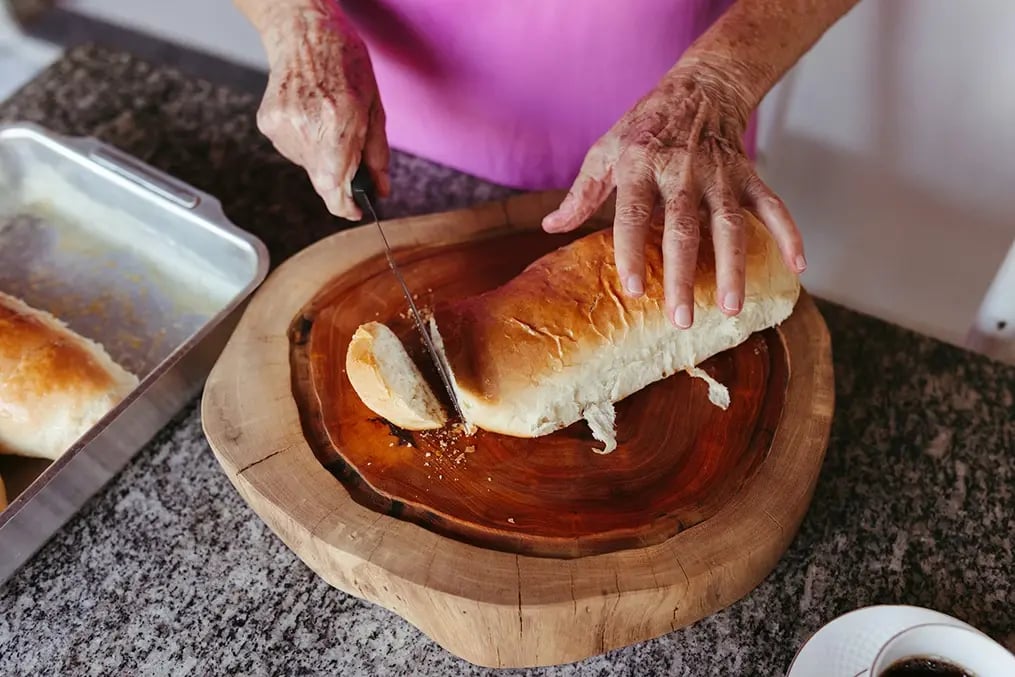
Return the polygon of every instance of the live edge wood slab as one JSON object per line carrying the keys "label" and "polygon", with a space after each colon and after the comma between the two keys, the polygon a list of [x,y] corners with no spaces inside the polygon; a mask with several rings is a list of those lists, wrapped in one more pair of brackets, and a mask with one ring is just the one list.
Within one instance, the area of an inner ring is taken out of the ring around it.
{"label": "live edge wood slab", "polygon": [[[342,368],[349,337],[359,324],[374,319],[387,323],[417,352],[420,346],[372,225],[334,234],[284,263],[256,293],[207,383],[202,406],[203,427],[219,461],[241,495],[287,545],[331,585],[400,614],[454,654],[481,666],[522,667],[570,662],[672,631],[714,612],[747,594],[770,572],[791,541],[808,506],[827,444],[834,399],[830,338],[812,299],[803,292],[791,319],[702,365],[731,390],[732,406],[725,412],[708,403],[705,383],[680,374],[650,387],[618,405],[619,450],[605,456],[592,453],[594,442],[581,423],[548,437],[526,440],[481,433],[473,438],[398,430],[375,416],[356,399]],[[461,211],[387,222],[385,230],[420,305],[488,289],[515,275],[531,260],[568,240],[537,234],[539,220],[559,202],[560,193],[540,193]],[[589,225],[608,225],[608,208]]]}

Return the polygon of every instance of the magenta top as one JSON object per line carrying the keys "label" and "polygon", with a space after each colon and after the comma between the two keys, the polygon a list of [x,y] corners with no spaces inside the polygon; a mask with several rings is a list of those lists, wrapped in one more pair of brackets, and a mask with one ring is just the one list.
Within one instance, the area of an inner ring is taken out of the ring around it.
{"label": "magenta top", "polygon": [[388,135],[391,146],[503,185],[526,189],[569,188],[589,147],[670,69],[693,40],[718,18],[733,0],[342,0],[342,4],[368,47],[386,114]]}

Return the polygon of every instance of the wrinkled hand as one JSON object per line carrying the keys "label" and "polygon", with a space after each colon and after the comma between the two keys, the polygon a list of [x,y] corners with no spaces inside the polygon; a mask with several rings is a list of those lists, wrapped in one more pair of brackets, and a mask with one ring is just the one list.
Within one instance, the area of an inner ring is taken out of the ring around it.
{"label": "wrinkled hand", "polygon": [[558,209],[543,220],[544,231],[563,232],[577,228],[599,208],[613,190],[617,189],[614,231],[616,266],[626,291],[635,297],[644,293],[644,251],[653,210],[659,205],[664,212],[663,254],[666,309],[675,326],[688,329],[693,321],[693,287],[700,233],[702,206],[710,216],[717,271],[717,298],[724,314],[737,315],[743,306],[745,290],[745,226],[741,206],[751,208],[773,234],[790,269],[801,273],[806,266],[800,234],[783,202],[761,181],[746,155],[742,139],[749,111],[738,105],[736,88],[692,66],[682,69],[680,65],[590,148],[576,181]]}
{"label": "wrinkled hand", "polygon": [[385,118],[366,47],[343,16],[334,2],[322,1],[314,4],[313,8],[289,14],[273,29],[271,38],[266,40],[271,68],[268,85],[257,116],[258,127],[285,157],[306,169],[316,191],[334,215],[357,221],[363,215],[352,197],[351,182],[362,160],[366,163],[379,196],[386,196],[390,190],[388,167],[390,153],[385,130]]}

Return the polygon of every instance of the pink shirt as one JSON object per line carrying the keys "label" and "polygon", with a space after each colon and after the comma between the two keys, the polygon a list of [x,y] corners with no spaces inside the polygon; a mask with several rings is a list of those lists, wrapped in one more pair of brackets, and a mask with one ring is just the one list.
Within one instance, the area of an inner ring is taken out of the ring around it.
{"label": "pink shirt", "polygon": [[342,4],[368,47],[387,117],[387,132],[391,146],[497,183],[523,189],[569,188],[589,147],[670,69],[687,47],[731,4],[732,0],[342,0]]}

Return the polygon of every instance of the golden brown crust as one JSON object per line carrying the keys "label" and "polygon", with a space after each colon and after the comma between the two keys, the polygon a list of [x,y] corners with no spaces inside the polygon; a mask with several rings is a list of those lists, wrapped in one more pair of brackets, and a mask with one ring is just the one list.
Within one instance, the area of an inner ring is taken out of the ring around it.
{"label": "golden brown crust", "polygon": [[5,485],[2,476],[0,476],[0,511],[4,510],[8,504],[8,500]]}
{"label": "golden brown crust", "polygon": [[137,385],[137,379],[114,362],[101,346],[78,335],[47,313],[34,309],[17,299],[0,293],[0,446],[8,453],[54,459],[63,453]]}
{"label": "golden brown crust", "polygon": [[73,341],[67,334],[56,331],[39,317],[28,314],[6,303],[0,297],[0,410],[7,403],[29,403],[54,390],[71,390],[83,393],[104,393],[114,386],[114,379],[82,344]]}
{"label": "golden brown crust", "polygon": [[[607,228],[579,239],[538,259],[510,282],[484,294],[435,308],[435,315],[459,389],[491,404],[527,383],[537,383],[548,375],[586,358],[588,343],[617,342],[635,322],[658,321],[664,314],[663,269],[660,228],[653,229],[645,252],[646,266],[645,295],[633,299],[624,292],[615,267],[612,229]],[[759,222],[748,214],[747,293],[763,293],[768,273],[771,241]],[[716,305],[716,278],[714,252],[709,230],[701,235],[694,292],[697,309]]]}

